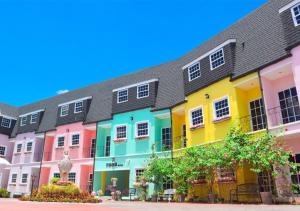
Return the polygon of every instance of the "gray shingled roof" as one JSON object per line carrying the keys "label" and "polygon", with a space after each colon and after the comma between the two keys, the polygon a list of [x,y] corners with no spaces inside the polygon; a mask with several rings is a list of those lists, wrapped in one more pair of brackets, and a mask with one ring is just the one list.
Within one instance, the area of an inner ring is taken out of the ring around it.
{"label": "gray shingled roof", "polygon": [[[45,113],[38,132],[42,132],[55,129],[56,117],[58,104],[88,96],[93,97],[90,109],[87,115],[86,123],[98,122],[111,118],[112,94],[113,89],[143,81],[155,78],[159,78],[159,86],[155,109],[159,110],[172,107],[184,101],[185,97],[184,92],[182,67],[197,58],[229,39],[237,39],[236,62],[233,72],[233,78],[239,77],[252,71],[257,70],[261,67],[285,57],[289,55],[285,49],[286,45],[284,35],[279,14],[279,9],[294,0],[271,0],[258,9],[253,12],[224,31],[175,61],[152,67],[147,69],[93,85],[40,101],[35,103],[20,107],[18,113],[21,114],[40,109],[45,109]],[[244,48],[241,46],[244,42]],[[1,109],[3,104],[0,104]]]}
{"label": "gray shingled roof", "polygon": [[7,104],[3,103],[0,102],[0,115],[10,116],[11,117],[16,118],[18,115],[18,108]]}

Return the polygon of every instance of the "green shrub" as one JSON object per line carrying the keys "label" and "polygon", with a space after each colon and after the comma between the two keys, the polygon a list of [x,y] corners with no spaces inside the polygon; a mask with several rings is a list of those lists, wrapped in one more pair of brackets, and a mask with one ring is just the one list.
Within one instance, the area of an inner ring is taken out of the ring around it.
{"label": "green shrub", "polygon": [[56,184],[59,180],[59,178],[53,177],[52,179],[51,177],[50,184]]}
{"label": "green shrub", "polygon": [[10,193],[5,189],[0,188],[0,198],[9,198],[10,194]]}

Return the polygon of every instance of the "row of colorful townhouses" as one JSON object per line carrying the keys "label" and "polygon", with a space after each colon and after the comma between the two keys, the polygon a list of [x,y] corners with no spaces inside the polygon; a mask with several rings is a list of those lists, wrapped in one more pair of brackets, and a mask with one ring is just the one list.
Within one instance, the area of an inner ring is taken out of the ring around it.
{"label": "row of colorful townhouses", "polygon": [[[112,185],[111,178],[118,178],[118,188],[125,196],[139,179],[153,153],[160,157],[175,157],[189,147],[222,141],[232,126],[239,125],[248,133],[258,136],[269,131],[285,143],[294,153],[293,161],[300,164],[300,108],[298,96],[300,92],[300,0],[269,0],[268,2],[211,39],[176,60],[127,75],[116,78],[20,107],[16,107],[0,103],[0,156],[8,160],[12,166],[0,169],[0,186],[6,189],[14,196],[30,193],[32,189],[48,184],[52,179],[60,176],[57,164],[66,151],[74,165],[67,178],[84,190],[97,192],[101,190],[104,195],[110,195]],[[245,167],[236,172],[220,169],[218,184],[218,195],[227,201],[230,189],[238,184],[253,182],[259,184],[261,189],[267,191],[271,189],[279,194],[285,194],[278,181],[274,181],[269,174],[262,173],[257,175]],[[300,172],[290,176],[285,183],[300,184]],[[200,185],[195,185],[195,194],[204,195],[206,189]],[[170,189],[173,185],[172,181],[165,181],[163,188]],[[153,191],[154,185],[150,185],[149,192]]]}

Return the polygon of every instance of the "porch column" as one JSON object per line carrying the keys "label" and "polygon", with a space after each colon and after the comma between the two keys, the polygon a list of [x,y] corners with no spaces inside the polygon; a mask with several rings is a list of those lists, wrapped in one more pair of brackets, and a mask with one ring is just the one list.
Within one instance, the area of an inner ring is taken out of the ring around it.
{"label": "porch column", "polygon": [[299,98],[300,92],[300,46],[297,47],[291,50],[292,56],[292,72],[293,70],[294,79],[298,95]]}

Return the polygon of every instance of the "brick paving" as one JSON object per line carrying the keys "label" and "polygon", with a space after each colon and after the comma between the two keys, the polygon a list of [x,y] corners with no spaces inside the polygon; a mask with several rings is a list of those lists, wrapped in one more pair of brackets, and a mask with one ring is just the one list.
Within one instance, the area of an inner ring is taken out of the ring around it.
{"label": "brick paving", "polygon": [[100,204],[79,204],[57,203],[49,203],[27,202],[23,202],[13,199],[0,199],[0,211],[170,211],[168,210],[177,211],[259,211],[296,211],[300,211],[300,206],[292,205],[240,205],[218,204],[200,204],[178,203],[154,203],[132,202],[116,202],[106,201]]}

